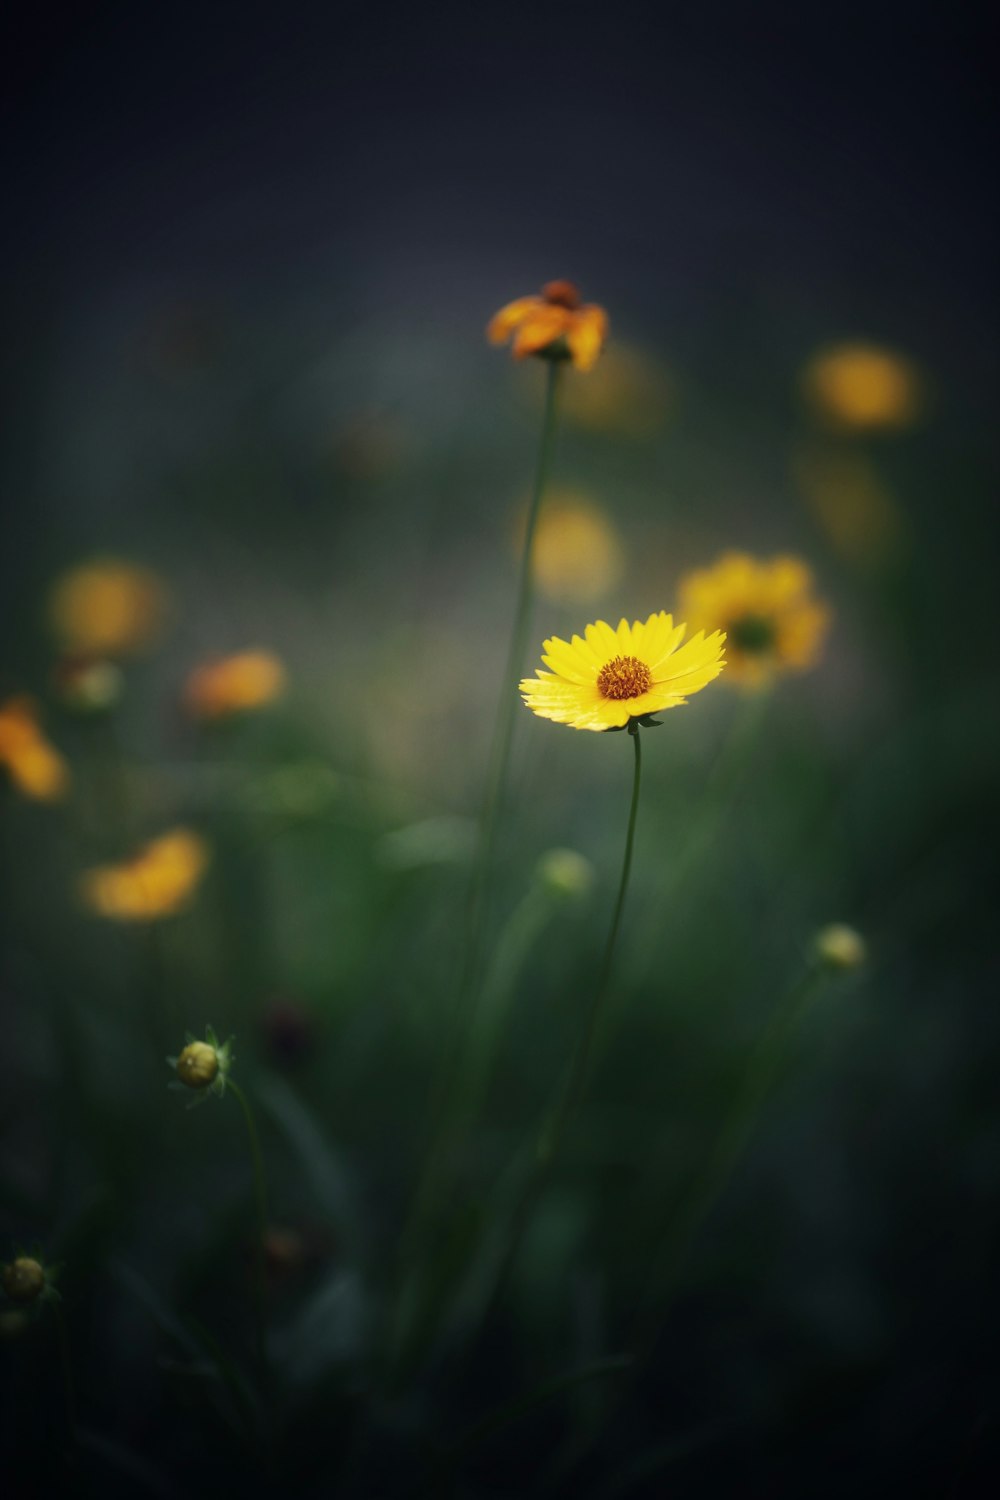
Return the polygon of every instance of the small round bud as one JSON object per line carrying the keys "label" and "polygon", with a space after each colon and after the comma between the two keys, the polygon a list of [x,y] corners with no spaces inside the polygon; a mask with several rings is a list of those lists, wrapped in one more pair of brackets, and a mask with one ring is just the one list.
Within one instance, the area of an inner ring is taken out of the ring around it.
{"label": "small round bud", "polygon": [[540,882],[551,893],[558,896],[580,899],[588,895],[594,885],[594,870],[589,861],[576,851],[564,848],[556,848],[546,852],[539,861],[537,872]]}
{"label": "small round bud", "polygon": [[206,1042],[197,1041],[187,1044],[178,1057],[176,1064],[176,1072],[182,1083],[192,1089],[204,1089],[212,1085],[219,1073],[219,1057],[215,1047]]}
{"label": "small round bud", "polygon": [[44,1290],[46,1285],[46,1276],[44,1268],[36,1259],[26,1256],[20,1256],[2,1268],[2,1284],[7,1297],[12,1301],[23,1303],[34,1302]]}
{"label": "small round bud", "polygon": [[834,923],[823,928],[815,935],[814,950],[819,961],[831,968],[844,971],[857,969],[866,961],[867,949],[864,939],[856,930],[845,924]]}
{"label": "small round bud", "polygon": [[120,668],[112,661],[82,657],[66,657],[57,666],[54,674],[55,686],[66,706],[82,714],[99,713],[113,708],[122,696],[124,681]]}

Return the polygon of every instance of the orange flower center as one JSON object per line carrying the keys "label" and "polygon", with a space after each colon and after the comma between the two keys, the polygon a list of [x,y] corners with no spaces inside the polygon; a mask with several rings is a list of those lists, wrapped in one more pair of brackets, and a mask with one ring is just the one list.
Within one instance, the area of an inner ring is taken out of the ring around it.
{"label": "orange flower center", "polygon": [[577,309],[581,303],[581,295],[579,289],[571,282],[564,280],[557,280],[547,283],[542,290],[542,296],[547,303],[571,310]]}
{"label": "orange flower center", "polygon": [[605,698],[619,700],[635,698],[650,690],[652,683],[650,668],[635,656],[616,656],[602,667],[597,679],[598,689]]}

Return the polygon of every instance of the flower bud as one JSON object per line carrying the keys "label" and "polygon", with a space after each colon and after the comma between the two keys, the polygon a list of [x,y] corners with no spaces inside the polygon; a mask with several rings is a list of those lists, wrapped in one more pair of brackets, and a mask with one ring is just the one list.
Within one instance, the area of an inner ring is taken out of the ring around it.
{"label": "flower bud", "polygon": [[589,861],[576,851],[564,848],[556,848],[546,852],[539,861],[537,869],[538,878],[545,889],[553,895],[575,899],[581,899],[590,893],[594,883],[594,870]]}
{"label": "flower bud", "polygon": [[206,1042],[196,1041],[186,1045],[176,1060],[176,1072],[182,1083],[191,1089],[205,1089],[213,1084],[219,1072],[219,1057],[215,1047]]}
{"label": "flower bud", "polygon": [[819,961],[831,969],[846,971],[857,969],[865,963],[867,956],[867,949],[864,939],[856,930],[845,924],[836,923],[825,926],[814,937],[814,952]]}
{"label": "flower bud", "polygon": [[45,1270],[41,1263],[33,1257],[19,1256],[11,1262],[3,1266],[1,1276],[4,1291],[11,1302],[28,1303],[36,1301],[45,1289],[47,1280]]}

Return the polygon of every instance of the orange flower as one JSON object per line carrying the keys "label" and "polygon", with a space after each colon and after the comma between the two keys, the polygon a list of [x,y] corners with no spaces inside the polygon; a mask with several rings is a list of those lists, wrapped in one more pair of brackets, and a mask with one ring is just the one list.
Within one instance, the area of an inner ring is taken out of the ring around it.
{"label": "orange flower", "polygon": [[283,690],[286,676],[284,666],[275,654],[263,650],[252,650],[230,656],[195,669],[188,678],[184,692],[187,708],[194,717],[202,719],[218,719],[234,713],[260,708],[275,699]]}
{"label": "orange flower", "polygon": [[487,336],[494,344],[502,344],[512,338],[512,353],[518,359],[533,354],[553,360],[571,360],[580,370],[587,371],[593,367],[608,336],[609,325],[605,310],[596,304],[581,305],[580,292],[573,283],[561,280],[546,283],[540,296],[524,297],[509,303],[494,315],[487,328]]}
{"label": "orange flower", "polygon": [[209,858],[207,846],[196,833],[181,827],[171,830],[146,844],[130,859],[120,864],[95,867],[82,874],[80,886],[83,901],[95,914],[120,922],[149,921],[174,914],[188,903],[204,873]]}
{"label": "orange flower", "polygon": [[69,771],[65,760],[42,734],[34,705],[28,697],[17,697],[0,704],[0,764],[5,765],[12,780],[27,797],[42,801],[58,800],[66,792],[69,782]]}

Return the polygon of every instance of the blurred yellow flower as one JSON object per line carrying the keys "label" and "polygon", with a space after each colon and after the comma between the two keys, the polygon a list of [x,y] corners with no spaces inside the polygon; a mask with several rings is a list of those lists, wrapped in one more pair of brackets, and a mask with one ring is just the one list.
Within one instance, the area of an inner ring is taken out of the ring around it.
{"label": "blurred yellow flower", "polygon": [[687,625],[674,625],[672,616],[662,611],[630,626],[623,617],[616,630],[602,620],[586,626],[584,636],[574,635],[570,643],[557,637],[545,640],[542,660],[551,671],[536,670],[536,679],[524,679],[519,685],[525,704],[537,715],[578,729],[598,731],[623,728],[630,722],[686,702],[686,695],[699,691],[720,673],[725,663],[722,655],[725,636],[717,631],[707,638],[700,631],[681,647]]}
{"label": "blurred yellow flower", "polygon": [[0,762],[6,769],[11,779],[23,794],[35,800],[52,801],[61,798],[69,787],[70,775],[66,761],[44,736],[40,727],[36,710],[32,700],[26,697],[14,697],[0,704]]}
{"label": "blurred yellow flower", "polygon": [[[602,510],[584,497],[565,491],[552,495],[538,521],[534,542],[533,559],[535,581],[541,592],[554,600],[572,603],[588,603],[600,597],[620,581],[624,571],[624,553],[616,531]],[[517,536],[518,555],[523,542],[524,521],[522,517]]]}
{"label": "blurred yellow flower", "polygon": [[669,415],[674,399],[674,388],[669,373],[663,365],[645,351],[616,342],[603,354],[589,381],[569,383],[562,399],[563,410],[567,419],[591,430],[631,438],[645,437],[660,429]]}
{"label": "blurred yellow flower", "polygon": [[558,280],[546,283],[540,296],[523,297],[506,305],[494,315],[487,327],[487,336],[492,343],[502,344],[511,339],[513,356],[519,359],[532,354],[551,359],[569,359],[580,370],[587,371],[593,367],[608,336],[609,323],[604,309],[595,304],[582,304],[579,289],[570,281]]}
{"label": "blurred yellow flower", "polygon": [[808,566],[794,557],[782,556],[766,561],[736,552],[725,554],[710,568],[689,573],[680,583],[681,608],[694,625],[706,630],[715,628],[725,630],[731,680],[753,686],[762,684],[783,671],[805,670],[815,663],[829,624],[829,609],[812,597],[813,578]]}
{"label": "blurred yellow flower", "polygon": [[218,719],[232,714],[264,707],[280,695],[285,686],[286,676],[283,664],[275,654],[264,650],[251,650],[208,663],[194,670],[187,679],[184,691],[185,705],[194,717],[202,719]]}
{"label": "blurred yellow flower", "polygon": [[804,393],[822,415],[840,426],[855,429],[874,429],[908,426],[918,417],[922,401],[922,384],[918,370],[910,361],[891,351],[872,344],[858,342],[839,345],[819,352],[806,365],[802,378]]}
{"label": "blurred yellow flower", "polygon": [[158,578],[150,570],[109,557],[79,566],[57,580],[50,593],[49,614],[53,630],[68,652],[91,657],[112,657],[134,653],[149,645],[162,625],[167,603],[166,591]]}
{"label": "blurred yellow flower", "polygon": [[904,537],[905,517],[896,499],[868,457],[858,452],[809,447],[793,457],[793,475],[807,504],[835,550],[853,563],[878,561],[895,551]]}
{"label": "blurred yellow flower", "polygon": [[143,922],[170,916],[188,904],[207,867],[209,855],[207,846],[202,838],[190,830],[178,826],[146,844],[130,859],[120,864],[95,867],[81,876],[80,890],[84,903],[96,914],[119,922]]}

